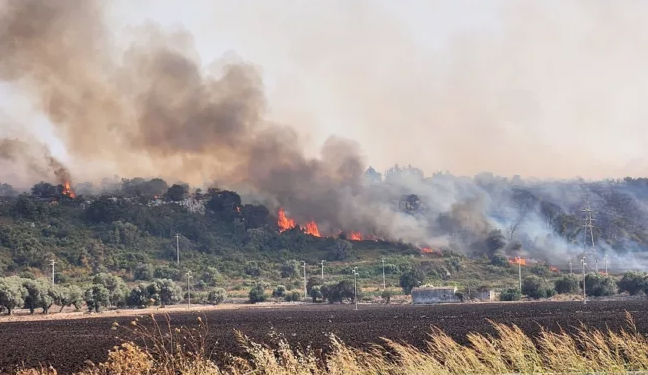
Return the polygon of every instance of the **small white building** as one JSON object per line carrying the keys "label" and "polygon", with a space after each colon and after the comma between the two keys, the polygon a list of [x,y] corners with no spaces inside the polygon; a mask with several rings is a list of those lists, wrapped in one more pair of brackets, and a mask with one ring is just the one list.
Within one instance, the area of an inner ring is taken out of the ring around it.
{"label": "small white building", "polygon": [[461,302],[461,299],[456,295],[457,287],[420,287],[412,289],[411,294],[413,304],[430,304],[454,302]]}

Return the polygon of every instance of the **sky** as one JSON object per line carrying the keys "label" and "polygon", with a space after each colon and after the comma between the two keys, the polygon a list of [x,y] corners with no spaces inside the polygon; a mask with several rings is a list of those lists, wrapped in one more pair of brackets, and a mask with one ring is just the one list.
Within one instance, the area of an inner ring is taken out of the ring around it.
{"label": "sky", "polygon": [[[428,175],[441,170],[460,175],[472,175],[486,171],[500,175],[545,178],[613,178],[648,174],[647,146],[648,94],[648,3],[636,1],[554,1],[532,2],[492,1],[289,1],[269,2],[247,1],[117,1],[107,4],[106,22],[115,48],[116,60],[144,24],[155,24],[169,30],[186,30],[193,36],[193,52],[206,70],[225,61],[242,61],[255,66],[263,80],[267,120],[294,128],[303,140],[306,154],[318,158],[321,145],[332,135],[353,139],[359,144],[366,163],[381,171],[395,164],[418,166]],[[21,120],[2,127],[5,137],[21,133],[27,121],[30,134],[50,145],[54,154],[74,166],[64,143],[48,121],[13,84],[1,83],[0,88],[0,115]]]}

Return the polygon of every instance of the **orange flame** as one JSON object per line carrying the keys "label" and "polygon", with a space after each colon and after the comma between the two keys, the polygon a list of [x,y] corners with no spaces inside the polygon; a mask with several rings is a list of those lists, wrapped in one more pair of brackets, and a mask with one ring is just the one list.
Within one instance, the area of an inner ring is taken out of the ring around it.
{"label": "orange flame", "polygon": [[526,266],[526,258],[516,257],[514,258],[509,259],[509,263],[512,264],[517,264]]}
{"label": "orange flame", "polygon": [[441,252],[439,250],[433,249],[429,247],[422,247],[420,250],[422,254],[441,254]]}
{"label": "orange flame", "polygon": [[304,233],[309,234],[316,237],[321,237],[318,227],[315,221],[310,221],[306,223],[306,227],[304,229]]}
{"label": "orange flame", "polygon": [[349,239],[355,241],[362,241],[363,239],[363,237],[362,233],[359,232],[355,232],[353,231],[349,233]]}
{"label": "orange flame", "polygon": [[551,272],[559,272],[559,268],[554,266],[551,266],[549,267]]}
{"label": "orange flame", "polygon": [[287,217],[283,208],[279,208],[278,213],[278,219],[277,223],[280,232],[283,232],[290,229],[295,228],[296,224],[294,220]]}
{"label": "orange flame", "polygon": [[74,191],[72,190],[71,185],[69,181],[65,181],[63,185],[63,189],[62,194],[70,198],[76,198],[76,195]]}

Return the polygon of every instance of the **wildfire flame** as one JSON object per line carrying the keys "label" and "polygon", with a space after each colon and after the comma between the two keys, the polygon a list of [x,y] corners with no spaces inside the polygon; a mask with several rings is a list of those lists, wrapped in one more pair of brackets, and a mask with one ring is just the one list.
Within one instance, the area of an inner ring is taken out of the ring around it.
{"label": "wildfire flame", "polygon": [[526,266],[526,258],[516,257],[514,258],[509,259],[509,263],[512,264],[517,264]]}
{"label": "wildfire flame", "polygon": [[309,234],[316,237],[321,237],[318,227],[315,221],[310,221],[308,222],[307,222],[304,229],[304,233]]}
{"label": "wildfire flame", "polygon": [[62,194],[70,198],[76,198],[76,195],[74,191],[72,190],[71,186],[70,181],[65,181],[63,185],[63,189]]}
{"label": "wildfire flame", "polygon": [[349,239],[355,241],[361,241],[363,240],[363,236],[362,233],[358,232],[355,232],[353,231],[349,233]]}
{"label": "wildfire flame", "polygon": [[278,213],[278,219],[277,223],[280,232],[285,232],[283,231],[289,230],[295,227],[296,225],[295,221],[294,220],[287,217],[283,208],[279,208]]}

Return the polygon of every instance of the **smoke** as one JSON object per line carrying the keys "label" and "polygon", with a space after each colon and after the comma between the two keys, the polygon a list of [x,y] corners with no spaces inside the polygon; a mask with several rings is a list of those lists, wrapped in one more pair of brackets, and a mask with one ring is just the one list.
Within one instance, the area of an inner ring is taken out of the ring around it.
{"label": "smoke", "polygon": [[[558,234],[555,222],[561,215],[577,212],[586,192],[603,200],[607,196],[577,183],[531,182],[480,175],[473,179],[442,174],[426,177],[416,168],[392,168],[383,177],[364,173],[366,166],[359,144],[336,136],[326,140],[315,158],[305,156],[303,143],[294,128],[268,121],[263,85],[258,69],[251,63],[229,58],[205,65],[196,53],[192,36],[184,31],[169,32],[150,24],[137,29],[137,37],[125,50],[116,46],[105,24],[103,2],[76,0],[50,2],[42,0],[12,0],[2,3],[0,13],[0,79],[16,86],[48,117],[74,164],[74,177],[96,181],[106,175],[135,176],[160,176],[200,185],[212,182],[241,191],[249,198],[268,204],[272,209],[283,207],[300,223],[316,219],[323,233],[336,234],[341,230],[360,231],[368,235],[406,241],[421,246],[433,246],[493,253],[499,252],[543,258],[572,256],[579,249],[573,242],[578,230]],[[0,162],[25,167],[4,169],[0,177],[8,181],[69,180],[69,172],[41,145],[28,140],[7,139],[0,141]],[[468,86],[458,85],[457,91],[439,101],[450,112],[440,111],[442,119],[463,118],[463,113],[453,113],[466,102],[482,102],[464,98]],[[485,154],[485,142],[497,148],[498,138],[482,129],[480,144],[462,147],[471,163]],[[465,130],[461,130],[442,150],[464,143]],[[473,68],[460,65],[461,77]],[[506,150],[505,164],[511,159],[511,150]],[[472,115],[466,113],[467,121],[478,123]],[[462,64],[474,59],[459,56]],[[462,98],[461,106],[453,101]]]}

